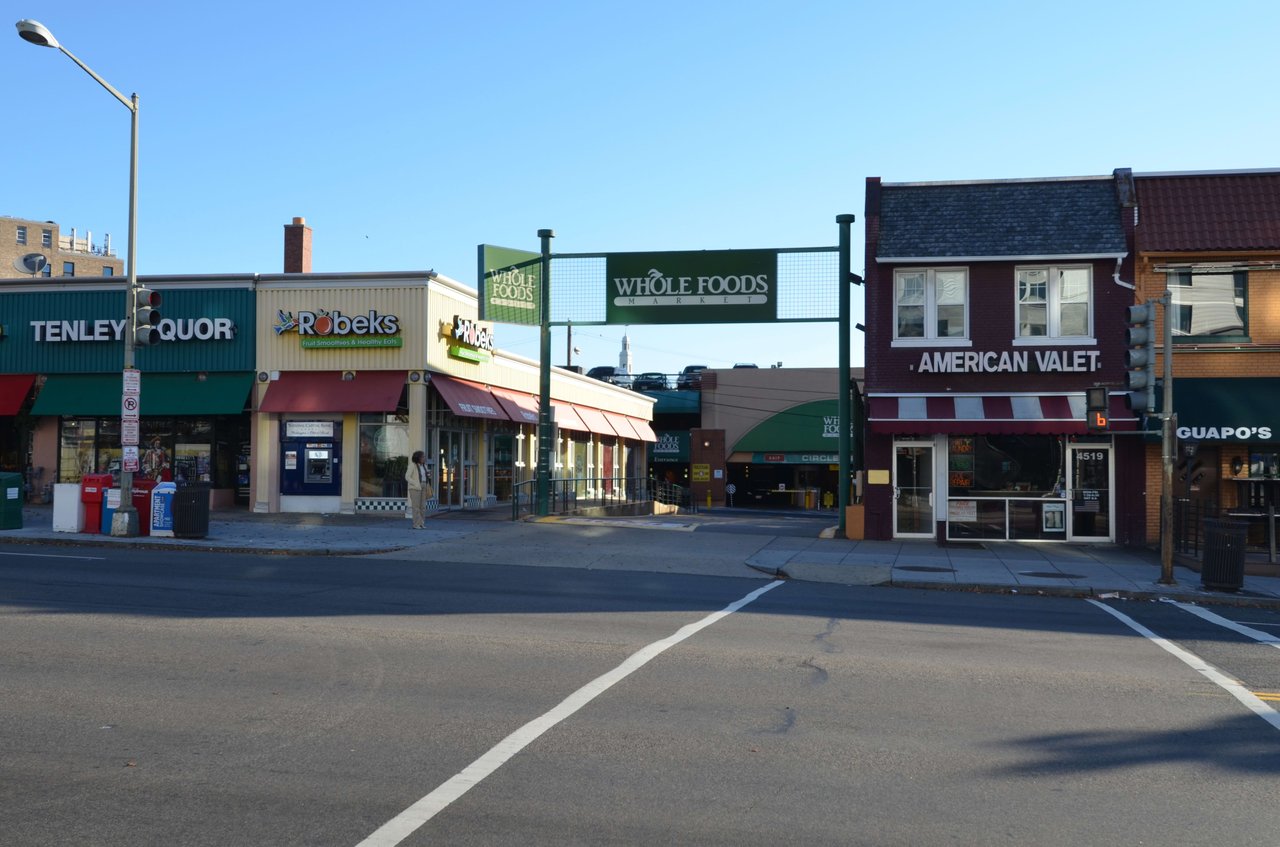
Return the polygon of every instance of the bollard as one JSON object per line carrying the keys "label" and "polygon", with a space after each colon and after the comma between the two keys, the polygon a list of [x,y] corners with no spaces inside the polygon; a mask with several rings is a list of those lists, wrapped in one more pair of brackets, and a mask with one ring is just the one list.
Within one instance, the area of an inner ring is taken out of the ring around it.
{"label": "bollard", "polygon": [[711,493],[709,489],[707,492],[706,504],[708,509],[710,509],[712,504]]}

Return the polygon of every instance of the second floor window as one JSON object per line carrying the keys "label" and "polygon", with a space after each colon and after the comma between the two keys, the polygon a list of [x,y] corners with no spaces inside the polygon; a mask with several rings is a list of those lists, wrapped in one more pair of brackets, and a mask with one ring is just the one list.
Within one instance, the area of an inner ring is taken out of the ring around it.
{"label": "second floor window", "polygon": [[964,340],[968,338],[967,315],[967,271],[963,269],[922,269],[895,271],[895,340],[940,340],[947,339]]}
{"label": "second floor window", "polygon": [[42,246],[47,248],[52,246],[52,230],[48,229],[44,229],[42,232]]}
{"label": "second floor window", "polygon": [[62,275],[65,277],[75,277],[75,266],[73,262],[63,262],[63,271]]}
{"label": "second floor window", "polygon": [[110,266],[104,266],[102,270],[102,276],[107,277],[114,275],[114,268]]}
{"label": "second floor window", "polygon": [[16,234],[17,238],[16,243],[20,245],[27,245],[27,228],[24,226],[18,226]]}
{"label": "second floor window", "polygon": [[1076,338],[1091,338],[1091,269],[1087,267],[1047,267],[1017,268],[1016,275],[1017,338],[1021,340]]}
{"label": "second floor window", "polygon": [[1237,341],[1249,340],[1247,313],[1247,272],[1230,272],[1204,273],[1184,271],[1169,274],[1168,285],[1172,294],[1174,322],[1171,329],[1176,343]]}

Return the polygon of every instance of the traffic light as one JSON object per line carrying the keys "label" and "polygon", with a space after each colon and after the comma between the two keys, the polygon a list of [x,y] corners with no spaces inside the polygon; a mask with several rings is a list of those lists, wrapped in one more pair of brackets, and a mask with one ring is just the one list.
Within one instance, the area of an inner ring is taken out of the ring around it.
{"label": "traffic light", "polygon": [[161,321],[161,315],[158,308],[162,299],[160,293],[144,288],[135,288],[134,293],[133,329],[135,345],[148,346],[156,344],[160,341],[160,334],[157,327]]}
{"label": "traffic light", "polygon": [[1107,390],[1104,386],[1086,389],[1087,427],[1087,432],[1105,432],[1109,430]]}
{"label": "traffic light", "polygon": [[1126,369],[1126,405],[1131,410],[1142,412],[1155,412],[1155,302],[1149,299],[1145,304],[1129,306],[1126,313],[1127,322],[1125,363]]}

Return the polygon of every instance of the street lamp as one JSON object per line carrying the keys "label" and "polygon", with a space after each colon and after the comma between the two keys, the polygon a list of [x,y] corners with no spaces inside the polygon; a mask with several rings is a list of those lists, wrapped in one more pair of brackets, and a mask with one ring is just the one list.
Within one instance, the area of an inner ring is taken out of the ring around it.
{"label": "street lamp", "polygon": [[[126,330],[124,334],[124,370],[134,370],[134,347],[137,328],[135,303],[138,290],[135,265],[138,126],[138,96],[136,92],[128,99],[59,43],[50,31],[39,22],[27,19],[17,22],[16,27],[20,37],[30,43],[59,50],[87,73],[131,112],[130,177],[127,246],[127,283]],[[132,504],[132,470],[125,470],[122,456],[121,469],[121,501],[112,523],[111,536],[138,536],[138,516]]]}

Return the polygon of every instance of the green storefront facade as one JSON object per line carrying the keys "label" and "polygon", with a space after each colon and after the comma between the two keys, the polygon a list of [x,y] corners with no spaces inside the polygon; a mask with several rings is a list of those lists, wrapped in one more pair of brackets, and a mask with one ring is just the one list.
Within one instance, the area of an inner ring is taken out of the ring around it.
{"label": "green storefront facade", "polygon": [[[84,473],[119,473],[121,460],[121,421],[126,289],[123,278],[102,278],[35,284],[22,280],[0,282],[0,312],[4,335],[0,347],[0,469],[25,473],[37,499],[56,482],[78,482]],[[135,349],[135,364],[141,375],[139,434],[140,477],[210,485],[215,506],[247,499],[249,456],[249,415],[245,408],[254,379],[255,306],[252,276],[139,278],[139,285],[161,292],[161,344]]]}

